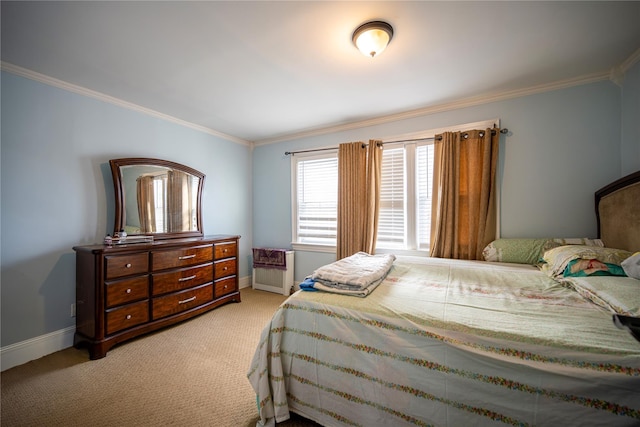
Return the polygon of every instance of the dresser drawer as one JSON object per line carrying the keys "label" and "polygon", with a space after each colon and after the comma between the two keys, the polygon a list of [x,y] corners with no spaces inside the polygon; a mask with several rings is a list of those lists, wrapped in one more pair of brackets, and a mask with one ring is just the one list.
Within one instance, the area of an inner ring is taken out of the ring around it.
{"label": "dresser drawer", "polygon": [[128,279],[112,282],[105,283],[106,291],[106,307],[109,308],[119,305],[138,300],[148,298],[149,292],[149,275],[144,275]]}
{"label": "dresser drawer", "polygon": [[152,316],[153,320],[175,314],[203,304],[213,300],[213,285],[209,284],[195,288],[155,298],[152,301]]}
{"label": "dresser drawer", "polygon": [[149,318],[149,304],[147,300],[136,303],[127,305],[106,311],[106,331],[107,335],[138,325],[148,322]]}
{"label": "dresser drawer", "polygon": [[217,279],[236,274],[236,258],[226,259],[221,261],[217,261],[214,263],[215,267],[215,273],[214,278]]}
{"label": "dresser drawer", "polygon": [[237,244],[235,241],[231,242],[215,243],[215,260],[217,260],[231,257],[235,257],[237,253]]}
{"label": "dresser drawer", "polygon": [[176,270],[160,273],[154,273],[152,276],[152,293],[154,296],[185,289],[211,282],[213,279],[213,262],[195,267]]}
{"label": "dresser drawer", "polygon": [[151,259],[153,271],[157,271],[172,268],[182,267],[209,262],[213,260],[213,245],[206,245],[208,246],[190,247],[176,250],[156,251],[151,251]]}
{"label": "dresser drawer", "polygon": [[214,283],[215,290],[214,291],[214,297],[219,298],[229,293],[236,291],[236,278],[237,277],[233,276],[217,280]]}
{"label": "dresser drawer", "polygon": [[148,272],[149,262],[149,257],[148,252],[141,252],[141,253],[122,255],[111,255],[105,256],[105,277],[107,280],[126,276],[144,273]]}

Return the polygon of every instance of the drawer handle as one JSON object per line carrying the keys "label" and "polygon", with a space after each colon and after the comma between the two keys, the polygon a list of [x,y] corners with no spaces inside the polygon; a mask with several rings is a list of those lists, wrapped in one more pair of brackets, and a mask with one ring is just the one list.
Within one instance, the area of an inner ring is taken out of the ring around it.
{"label": "drawer handle", "polygon": [[228,285],[224,285],[223,289],[225,289],[225,291],[228,287]]}
{"label": "drawer handle", "polygon": [[191,280],[197,277],[197,275],[192,275],[192,276],[181,278],[178,279],[179,282],[182,282]]}
{"label": "drawer handle", "polygon": [[132,264],[130,263],[128,263],[124,266],[127,268],[131,268],[132,266]]}
{"label": "drawer handle", "polygon": [[223,267],[223,271],[227,271],[228,268],[227,267]]}
{"label": "drawer handle", "polygon": [[130,314],[126,316],[126,320],[130,320],[132,317]]}
{"label": "drawer handle", "polygon": [[129,287],[126,291],[127,294],[130,294],[132,291]]}
{"label": "drawer handle", "polygon": [[179,304],[184,304],[195,300],[196,298],[196,296],[192,296],[194,297],[188,298],[189,299],[179,301]]}
{"label": "drawer handle", "polygon": [[184,260],[193,258],[197,255],[193,254],[191,255],[179,256],[178,259],[180,260]]}

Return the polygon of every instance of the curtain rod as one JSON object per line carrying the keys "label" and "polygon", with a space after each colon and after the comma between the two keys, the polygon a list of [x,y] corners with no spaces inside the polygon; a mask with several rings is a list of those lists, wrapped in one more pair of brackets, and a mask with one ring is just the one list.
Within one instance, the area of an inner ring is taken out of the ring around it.
{"label": "curtain rod", "polygon": [[[409,142],[428,140],[440,140],[443,138],[440,136],[439,138],[433,137],[411,139],[395,140],[382,142],[381,145],[390,143]],[[332,147],[328,148],[324,148],[305,150],[295,151],[291,152],[287,151],[283,154],[288,155],[294,155],[300,153],[323,151],[334,150],[338,149],[338,147]],[[508,127],[498,131],[502,134],[507,134],[509,131]],[[492,130],[492,135],[495,135],[496,130]],[[363,147],[367,145],[363,144]]]}

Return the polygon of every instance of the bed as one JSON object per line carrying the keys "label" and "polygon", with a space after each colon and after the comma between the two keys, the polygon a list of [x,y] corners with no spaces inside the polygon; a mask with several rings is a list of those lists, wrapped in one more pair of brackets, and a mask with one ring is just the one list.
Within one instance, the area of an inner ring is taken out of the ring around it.
{"label": "bed", "polygon": [[[640,311],[640,279],[625,275],[640,265],[639,217],[640,171],[596,192],[596,200],[599,234],[598,239],[499,239],[485,249],[486,261],[468,261],[418,257],[395,257],[391,266],[371,292],[358,296],[324,290],[300,290],[285,301],[264,328],[248,372],[248,378],[256,394],[260,425],[273,425],[288,419],[291,411],[325,426],[488,426],[505,425],[528,426],[640,426],[640,342],[633,336]],[[609,246],[610,238],[618,247]]]}

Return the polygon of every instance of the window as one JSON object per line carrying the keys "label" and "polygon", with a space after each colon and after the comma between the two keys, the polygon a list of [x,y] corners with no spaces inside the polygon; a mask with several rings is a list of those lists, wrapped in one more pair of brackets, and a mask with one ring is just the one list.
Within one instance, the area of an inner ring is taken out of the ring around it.
{"label": "window", "polygon": [[429,250],[430,241],[431,225],[432,189],[433,168],[434,162],[434,149],[433,145],[418,145],[416,154],[418,164],[424,166],[418,168],[417,179],[417,195],[418,225],[417,229],[418,237],[418,248],[421,250]]}
{"label": "window", "polygon": [[166,202],[166,194],[167,174],[156,176],[153,179],[154,200],[155,216],[154,215],[155,221],[154,230],[165,230],[166,216],[165,218],[166,208],[165,210]]}
{"label": "window", "polygon": [[406,210],[406,196],[407,192],[405,186],[406,178],[404,148],[384,148],[382,158],[382,172],[380,202],[379,216],[378,235],[376,245],[378,247],[400,248],[404,246],[406,226],[405,216]]}
{"label": "window", "polygon": [[429,250],[431,215],[431,181],[433,173],[433,144],[422,143],[407,143],[400,145],[387,147],[383,150],[379,221],[376,248],[381,249],[418,250]]}
{"label": "window", "polygon": [[[409,250],[428,250],[430,225],[431,193],[431,182],[433,155],[433,145],[410,143],[387,147],[383,151],[381,193],[377,248],[382,249]],[[311,155],[295,155],[293,159],[294,185],[294,243],[335,247],[337,232],[337,212],[338,166],[337,151],[328,153]]]}
{"label": "window", "polygon": [[[405,139],[409,141],[400,143],[386,143],[383,151],[380,211],[376,249],[382,251],[428,251],[431,225],[432,185],[434,153],[432,136],[447,131],[459,131],[500,127],[497,119],[422,132],[395,138],[393,140]],[[301,244],[300,249],[332,252],[336,244],[337,218],[337,161],[337,150],[298,154],[293,157],[292,166],[293,188],[293,245]]]}
{"label": "window", "polygon": [[297,155],[293,157],[294,195],[294,201],[293,205],[294,213],[294,242],[313,245],[324,245],[335,246],[337,235],[338,165],[337,151],[328,154],[304,155]]}

